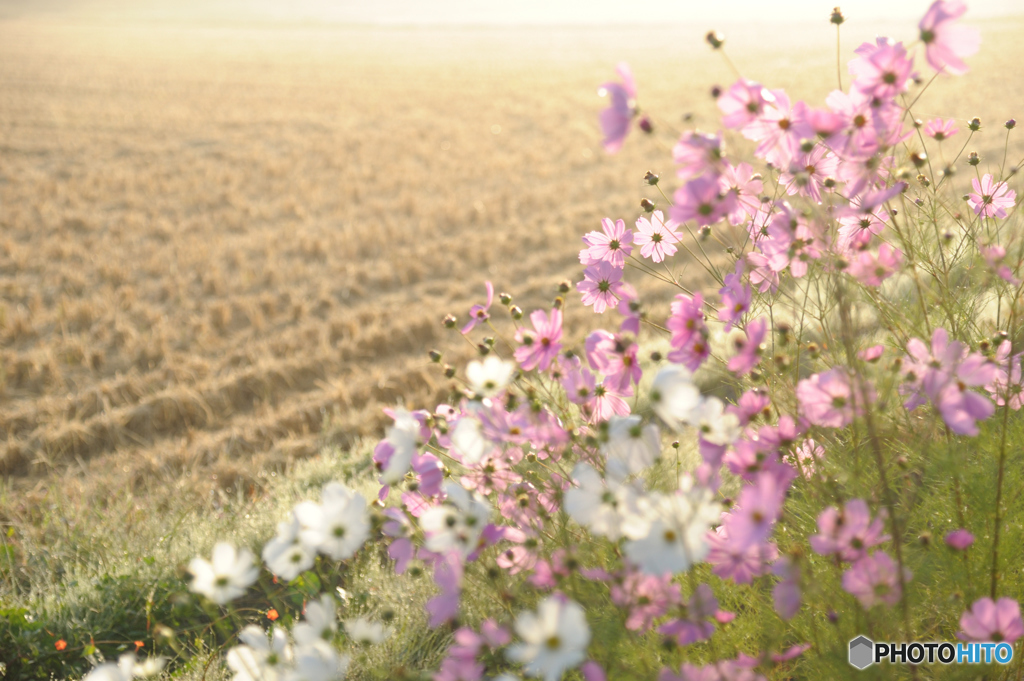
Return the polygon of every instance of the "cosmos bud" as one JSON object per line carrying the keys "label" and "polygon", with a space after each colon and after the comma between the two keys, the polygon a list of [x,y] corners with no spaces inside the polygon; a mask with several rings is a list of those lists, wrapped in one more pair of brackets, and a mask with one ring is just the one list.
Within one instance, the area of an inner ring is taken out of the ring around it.
{"label": "cosmos bud", "polygon": [[456,323],[456,317],[451,314],[447,314],[443,320],[443,324],[446,328],[450,329],[455,327]]}
{"label": "cosmos bud", "polygon": [[972,166],[977,166],[980,162],[980,158],[977,152],[971,151],[968,156],[967,163]]}
{"label": "cosmos bud", "polygon": [[653,125],[650,119],[647,115],[642,115],[638,122],[638,126],[644,133],[651,134],[653,131]]}
{"label": "cosmos bud", "polygon": [[1015,119],[1010,118],[1012,119],[1007,120],[1004,124],[1007,130],[1011,130],[1015,128],[1016,123]]}
{"label": "cosmos bud", "polygon": [[724,45],[725,40],[724,36],[716,31],[709,31],[706,36],[706,40],[711,47],[716,50],[720,48]]}
{"label": "cosmos bud", "polygon": [[658,184],[659,180],[659,176],[651,171],[647,171],[644,177],[645,182],[649,185],[654,186]]}
{"label": "cosmos bud", "polygon": [[980,130],[981,126],[981,120],[977,117],[975,117],[970,120],[968,124],[968,128],[973,132]]}
{"label": "cosmos bud", "polygon": [[655,208],[655,203],[645,197],[640,201],[640,205],[643,210],[648,213],[652,212]]}
{"label": "cosmos bud", "polygon": [[508,293],[503,292],[499,294],[499,300],[502,305],[508,306],[512,301],[512,295]]}
{"label": "cosmos bud", "polygon": [[439,363],[442,357],[442,353],[436,350],[431,349],[428,354],[431,361],[435,363]]}
{"label": "cosmos bud", "polygon": [[830,23],[839,26],[845,22],[845,18],[839,7],[835,7],[832,12],[830,18]]}

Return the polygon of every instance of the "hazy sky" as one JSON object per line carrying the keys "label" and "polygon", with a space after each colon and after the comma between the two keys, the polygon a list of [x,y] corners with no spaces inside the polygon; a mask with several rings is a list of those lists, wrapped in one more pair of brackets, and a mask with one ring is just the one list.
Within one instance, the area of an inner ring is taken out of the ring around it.
{"label": "hazy sky", "polygon": [[[635,2],[620,0],[0,0],[0,16],[38,12],[134,19],[205,19],[220,22],[331,23],[388,24],[525,25],[648,24],[681,24],[742,21],[765,23],[826,20],[837,0],[642,0]],[[902,22],[920,17],[930,4],[930,0],[851,0],[840,3],[845,14],[853,21],[897,20]],[[968,16],[977,18],[1024,13],[1024,0],[976,0],[968,3]]]}

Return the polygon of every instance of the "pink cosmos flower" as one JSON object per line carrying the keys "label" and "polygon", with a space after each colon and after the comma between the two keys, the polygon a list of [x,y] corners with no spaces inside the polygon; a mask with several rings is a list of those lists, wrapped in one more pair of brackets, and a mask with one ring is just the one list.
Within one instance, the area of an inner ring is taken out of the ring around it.
{"label": "pink cosmos flower", "polygon": [[629,393],[631,383],[639,383],[643,373],[637,356],[638,346],[633,342],[599,329],[588,336],[585,344],[588,361],[593,368],[604,374],[610,385],[614,385],[623,393]]}
{"label": "pink cosmos flower", "polygon": [[773,90],[774,101],[764,107],[762,114],[754,121],[743,128],[742,133],[745,137],[759,143],[754,153],[778,168],[787,168],[799,149],[802,140],[813,138],[814,131],[807,119],[808,106],[802,101],[792,105],[790,98],[781,90]]}
{"label": "pink cosmos flower", "polygon": [[[542,371],[546,370],[558,354],[561,348],[560,340],[562,333],[562,311],[558,309],[552,309],[549,315],[541,310],[536,310],[529,315],[535,331],[524,329],[517,330],[515,338],[522,345],[514,352],[514,357],[524,370],[528,371],[537,368]],[[601,264],[607,266],[606,262]]]}
{"label": "pink cosmos flower", "polygon": [[965,529],[961,528],[953,531],[946,534],[944,540],[947,546],[956,550],[961,551],[965,550],[973,544],[975,539],[972,533]]}
{"label": "pink cosmos flower", "polygon": [[734,129],[740,129],[756,120],[762,113],[766,104],[774,102],[775,96],[767,89],[760,84],[753,81],[740,79],[717,98],[717,105],[723,114],[722,125],[727,128]]}
{"label": "pink cosmos flower", "polygon": [[739,376],[745,375],[759,362],[763,343],[767,333],[767,320],[763,317],[748,323],[746,330],[746,339],[737,343],[738,352],[728,361],[727,369]]}
{"label": "pink cosmos flower", "polygon": [[945,71],[953,75],[963,75],[968,69],[962,58],[976,53],[980,44],[980,35],[977,30],[955,23],[966,11],[966,5],[960,0],[936,0],[930,7],[919,24],[920,37],[925,46],[926,60],[937,71]]}
{"label": "pink cosmos flower", "polygon": [[977,178],[972,178],[972,185],[974,192],[969,194],[968,203],[976,214],[984,218],[993,217],[1003,218],[1007,217],[1007,210],[1015,205],[1016,194],[1014,190],[1010,190],[1005,181],[994,184],[992,174],[985,174],[980,183]]}
{"label": "pink cosmos flower", "polygon": [[839,219],[840,226],[838,230],[835,245],[836,252],[842,255],[866,248],[870,243],[873,236],[878,234],[884,229],[889,218],[888,212],[877,207],[873,212],[862,213],[858,211],[843,215]]}
{"label": "pink cosmos flower", "polygon": [[720,190],[728,197],[733,207],[728,215],[729,223],[735,226],[756,215],[761,206],[760,194],[763,189],[763,180],[760,174],[755,174],[751,166],[743,161],[734,167],[725,161],[720,177]]}
{"label": "pink cosmos flower", "polygon": [[[801,412],[811,424],[827,427],[842,428],[852,422],[854,415],[854,391],[845,368],[836,367],[828,371],[814,375],[798,382],[797,393]],[[858,412],[862,409],[866,397],[870,397],[873,392],[870,388],[861,389],[861,395],[856,398]]]}
{"label": "pink cosmos flower", "polygon": [[678,165],[677,174],[680,178],[686,180],[706,174],[717,174],[721,171],[723,157],[721,133],[715,135],[686,130],[673,148],[672,153],[674,162]]}
{"label": "pink cosmos flower", "polygon": [[958,131],[955,119],[950,119],[944,120],[940,118],[936,118],[927,122],[923,129],[923,134],[941,142],[954,136]]}
{"label": "pink cosmos flower", "polygon": [[799,611],[801,604],[800,573],[799,566],[787,557],[782,557],[775,564],[772,571],[774,575],[782,579],[774,586],[773,593],[774,606],[776,611],[783,620],[791,620]]}
{"label": "pink cosmos flower", "polygon": [[643,316],[640,302],[637,291],[632,285],[627,282],[620,282],[620,287],[618,292],[619,298],[617,310],[624,318],[620,326],[621,333],[631,333],[635,336],[639,335],[640,331],[640,322]]}
{"label": "pink cosmos flower", "polygon": [[998,406],[1004,406],[1008,399],[1010,408],[1017,412],[1024,404],[1024,381],[1022,381],[1022,360],[1024,353],[1020,353],[1010,356],[1012,344],[1009,340],[1005,340],[1000,343],[993,359],[996,369],[995,375],[992,380],[985,388],[994,398]]}
{"label": "pink cosmos flower", "polygon": [[445,622],[455,618],[458,614],[463,568],[460,557],[457,552],[452,552],[435,565],[434,581],[441,589],[441,593],[428,601],[425,607],[430,617],[428,625],[434,628]]}
{"label": "pink cosmos flower", "polygon": [[603,668],[594,660],[590,660],[581,665],[580,670],[584,678],[584,681],[607,681],[607,678]]}
{"label": "pink cosmos flower", "polygon": [[618,302],[618,292],[621,285],[622,270],[614,267],[608,262],[603,261],[592,264],[584,270],[584,280],[576,284],[577,289],[582,295],[582,301],[584,305],[593,306],[595,313],[602,314],[610,307],[615,307]]}
{"label": "pink cosmos flower", "polygon": [[884,345],[878,344],[860,351],[857,356],[864,361],[869,362],[875,362],[880,358],[884,351]]}
{"label": "pink cosmos flower", "polygon": [[635,81],[628,65],[624,62],[618,65],[617,72],[623,83],[611,82],[605,83],[598,91],[599,96],[610,96],[610,107],[600,113],[600,123],[605,136],[603,144],[607,153],[615,153],[619,151],[625,138],[628,134],[631,120],[637,114]]}
{"label": "pink cosmos flower", "polygon": [[998,375],[998,368],[980,353],[969,353],[969,348],[958,341],[950,341],[946,329],[938,328],[933,333],[931,350],[919,339],[911,338],[907,344],[908,355],[903,368],[906,381],[900,389],[903,394],[912,394],[905,403],[907,410],[912,410],[929,400],[935,405],[945,422],[953,432],[963,435],[978,435],[976,422],[991,417],[995,408],[987,398],[967,388],[989,385]]}
{"label": "pink cosmos flower", "polygon": [[703,304],[703,298],[701,292],[695,292],[692,297],[684,294],[678,294],[670,307],[671,315],[665,324],[672,335],[671,342],[673,348],[687,343],[696,335],[707,336],[707,329],[704,321]]}
{"label": "pink cosmos flower", "polygon": [[788,485],[781,485],[779,480],[772,474],[759,474],[753,484],[742,488],[736,506],[732,513],[733,517],[730,528],[730,537],[732,545],[737,548],[746,548],[763,543],[769,538],[782,507]]}
{"label": "pink cosmos flower", "polygon": [[703,175],[690,180],[676,191],[673,196],[674,204],[670,212],[670,218],[680,224],[690,220],[696,221],[699,226],[714,224],[731,212],[734,200],[732,196],[722,194],[718,175]]}
{"label": "pink cosmos flower", "polygon": [[985,597],[975,601],[970,610],[963,613],[960,620],[961,631],[958,635],[962,640],[988,642],[1002,642],[1013,643],[1024,635],[1024,621],[1021,616],[1018,602],[1013,599],[1004,597],[995,602],[990,598]]}
{"label": "pink cosmos flower", "polygon": [[[889,555],[881,550],[860,559],[842,575],[842,583],[844,590],[856,597],[862,606],[866,609],[881,603],[891,607],[898,603],[902,595],[898,567]],[[909,580],[911,576],[909,571],[904,569],[904,581]]]}
{"label": "pink cosmos flower", "polygon": [[730,621],[734,614],[718,610],[718,602],[711,589],[706,583],[699,584],[690,599],[686,608],[686,618],[672,620],[660,626],[658,632],[667,636],[674,637],[678,645],[682,646],[709,639],[714,632],[714,623],[710,620],[714,619],[722,623]]}
{"label": "pink cosmos flower", "polygon": [[906,90],[913,66],[913,58],[908,58],[906,50],[901,41],[894,43],[889,38],[879,37],[874,44],[864,43],[854,51],[860,56],[849,63],[849,71],[855,78],[852,87],[873,98],[884,100],[890,100]]}
{"label": "pink cosmos flower", "polygon": [[724,513],[722,523],[719,527],[709,532],[706,537],[710,547],[706,560],[712,567],[712,572],[723,579],[731,579],[739,584],[749,584],[755,577],[769,573],[771,564],[779,557],[778,548],[774,543],[769,541],[761,544],[747,545],[732,540],[731,527],[735,522],[733,513]]}
{"label": "pink cosmos flower", "polygon": [[612,602],[619,607],[628,610],[626,625],[627,630],[645,632],[651,628],[655,619],[666,614],[671,606],[678,604],[681,600],[680,586],[673,583],[671,573],[660,576],[645,575],[641,572],[631,572],[622,580],[621,584],[613,583],[610,592]]}
{"label": "pink cosmos flower", "polygon": [[1014,286],[1018,286],[1022,281],[1013,275],[1013,270],[1005,263],[1006,251],[1002,246],[995,244],[989,246],[979,245],[979,251],[984,259],[988,267],[1000,278]]}
{"label": "pink cosmos flower", "polygon": [[679,233],[675,231],[678,225],[673,220],[665,221],[662,211],[654,211],[650,219],[642,216],[636,222],[637,233],[634,238],[634,243],[640,247],[640,252],[643,257],[652,259],[655,263],[659,263],[676,253],[677,249],[675,245],[679,242],[681,237]]}
{"label": "pink cosmos flower", "polygon": [[894,248],[887,243],[882,243],[877,254],[867,251],[862,251],[850,264],[848,270],[849,274],[865,285],[877,287],[899,269],[902,263],[903,255],[899,249]]}
{"label": "pink cosmos flower", "polygon": [[842,512],[835,507],[830,506],[819,515],[817,522],[819,533],[810,537],[809,541],[813,550],[822,555],[837,554],[842,560],[853,562],[865,556],[868,549],[888,540],[889,536],[883,534],[884,526],[881,518],[875,518],[872,522],[869,508],[863,499],[853,499],[846,503]]}
{"label": "pink cosmos flower", "polygon": [[744,262],[742,258],[737,260],[734,272],[725,276],[723,280],[723,287],[718,291],[722,297],[721,306],[719,310],[719,320],[727,323],[724,331],[729,332],[737,321],[749,310],[752,294],[749,285],[742,284],[742,275],[744,271]]}
{"label": "pink cosmos flower", "polygon": [[798,150],[779,179],[786,187],[788,195],[798,194],[809,197],[816,202],[821,203],[825,180],[829,178],[834,179],[839,163],[839,158],[827,147],[819,144],[814,146],[809,152]]}
{"label": "pink cosmos flower", "polygon": [[465,335],[470,331],[479,323],[483,323],[489,319],[489,309],[493,301],[494,290],[491,281],[486,281],[485,286],[487,293],[486,303],[483,306],[478,304],[471,307],[469,314],[469,320],[465,326],[461,329],[461,333]]}
{"label": "pink cosmos flower", "polygon": [[603,218],[602,223],[603,232],[593,231],[583,236],[583,240],[587,247],[581,250],[579,255],[581,264],[589,265],[604,261],[619,269],[624,268],[625,258],[631,254],[633,239],[633,233],[627,229],[623,220],[618,220],[614,222],[609,218]]}

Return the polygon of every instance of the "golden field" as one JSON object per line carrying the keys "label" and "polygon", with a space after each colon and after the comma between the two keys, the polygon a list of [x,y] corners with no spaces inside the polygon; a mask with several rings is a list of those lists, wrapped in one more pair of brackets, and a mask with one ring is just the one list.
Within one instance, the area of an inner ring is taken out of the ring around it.
{"label": "golden field", "polygon": [[[78,24],[10,20],[0,22],[0,468],[11,500],[28,504],[56,485],[64,495],[88,502],[119,490],[165,490],[204,496],[250,490],[260,479],[330,442],[346,445],[381,432],[385,405],[431,406],[448,395],[450,384],[425,355],[434,346],[459,368],[475,351],[439,321],[449,311],[463,318],[471,303],[482,302],[484,280],[512,293],[525,310],[549,304],[561,279],[579,280],[578,239],[607,216],[635,221],[640,197],[661,198],[641,181],[649,168],[673,185],[669,147],[684,125],[717,129],[710,85],[732,82],[730,69],[700,40],[707,27],[595,29],[456,29]],[[917,117],[982,118],[986,129],[970,146],[997,167],[1003,154],[1005,118],[1024,118],[1022,19],[982,22],[983,44],[966,79],[939,78],[915,109]],[[834,30],[825,21],[771,32],[743,26],[726,28],[728,51],[743,74],[819,104],[836,83]],[[660,128],[652,139],[633,133],[620,156],[607,157],[600,148],[598,84],[611,79],[618,60],[631,62],[644,108]],[[843,38],[843,71],[853,47],[879,30],[911,40],[913,25],[861,26],[852,21]],[[567,316],[578,336],[593,319],[570,292]],[[671,267],[696,281],[701,269],[678,258]],[[1010,143],[1010,164],[1024,155],[1019,131]],[[945,151],[956,154],[964,132]]]}

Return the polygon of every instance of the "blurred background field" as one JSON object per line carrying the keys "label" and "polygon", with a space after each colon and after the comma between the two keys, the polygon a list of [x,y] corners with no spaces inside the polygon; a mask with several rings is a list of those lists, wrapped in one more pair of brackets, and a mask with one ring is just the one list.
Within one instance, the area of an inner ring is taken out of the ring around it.
{"label": "blurred background field", "polygon": [[[673,188],[669,148],[683,128],[718,129],[710,87],[734,80],[725,63],[702,42],[708,25],[597,27],[425,27],[247,23],[28,12],[18,4],[0,7],[0,477],[0,530],[24,546],[54,530],[93,535],[97,513],[108,507],[129,526],[188,503],[215,510],[233,499],[259,500],[267,480],[331,445],[347,448],[382,433],[383,408],[404,399],[410,408],[430,407],[448,396],[450,385],[425,354],[433,346],[460,367],[475,349],[439,323],[449,311],[463,318],[471,304],[482,301],[486,279],[526,309],[550,304],[559,281],[580,279],[579,238],[606,216],[635,221],[641,196],[664,202],[641,178],[651,169]],[[984,129],[970,146],[996,167],[1003,155],[1005,119],[1024,116],[1022,17],[980,19],[983,43],[968,79],[940,78],[916,106],[918,117],[982,118]],[[835,32],[827,22],[829,7],[811,23],[764,26],[717,24],[742,74],[817,104],[836,86]],[[655,118],[654,137],[633,133],[622,153],[610,158],[601,150],[596,89],[628,60],[637,78],[641,108]],[[851,13],[843,32],[843,71],[854,46],[880,32],[912,42],[915,22],[869,23]],[[570,292],[567,316],[571,330],[592,317]],[[10,570],[32,572],[26,551],[10,551]],[[703,270],[679,256],[671,267],[696,281]],[[1008,162],[1020,162],[1024,145],[1011,141]],[[944,151],[956,155],[964,131]]]}

